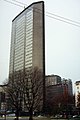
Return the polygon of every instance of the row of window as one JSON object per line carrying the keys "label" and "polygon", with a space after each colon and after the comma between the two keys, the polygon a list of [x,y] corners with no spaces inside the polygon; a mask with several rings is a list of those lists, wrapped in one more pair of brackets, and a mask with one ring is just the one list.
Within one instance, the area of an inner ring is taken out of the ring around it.
{"label": "row of window", "polygon": [[20,23],[19,22],[16,26],[16,29],[21,29],[19,28],[23,29],[25,26],[25,21]]}
{"label": "row of window", "polygon": [[15,49],[21,48],[20,49],[24,48],[24,41],[19,41],[21,42],[18,41],[15,45]]}
{"label": "row of window", "polygon": [[32,60],[28,60],[30,61],[25,62],[25,65],[32,64]]}
{"label": "row of window", "polygon": [[28,38],[26,38],[26,44],[31,43],[32,43],[32,37],[31,36]]}
{"label": "row of window", "polygon": [[18,34],[22,33],[20,34],[24,33],[24,29],[25,30],[23,26],[18,26],[20,27],[16,28],[16,33]]}
{"label": "row of window", "polygon": [[25,23],[25,19],[23,22],[22,20],[19,24],[18,22],[15,27],[16,27],[17,30],[19,27],[25,28],[24,27]]}
{"label": "row of window", "polygon": [[28,18],[30,19],[26,19],[26,24],[31,23],[33,23],[33,18]]}
{"label": "row of window", "polygon": [[25,62],[32,61],[32,57],[27,57],[26,55],[25,60]]}
{"label": "row of window", "polygon": [[28,28],[27,30],[26,28],[26,34],[29,32],[33,32],[33,29],[32,28]]}
{"label": "row of window", "polygon": [[24,66],[26,67],[24,68],[32,67],[32,64],[28,64]]}
{"label": "row of window", "polygon": [[33,34],[31,35],[27,35],[26,33],[26,41],[28,41],[32,40]]}
{"label": "row of window", "polygon": [[18,29],[22,27],[23,28],[24,28],[25,22],[24,20],[23,22],[19,23],[16,24],[16,29]]}
{"label": "row of window", "polygon": [[22,67],[18,67],[16,68],[15,66],[14,71],[17,71],[23,69],[23,65]]}
{"label": "row of window", "polygon": [[24,52],[25,51],[21,49],[17,50],[19,49],[15,50],[15,56],[23,56]]}
{"label": "row of window", "polygon": [[15,46],[15,54],[18,53],[19,53],[22,52],[20,53],[24,52],[24,47],[23,45],[21,49],[21,44],[18,45],[20,46]]}
{"label": "row of window", "polygon": [[18,68],[16,67],[22,67],[24,65],[23,62],[23,61],[19,62],[15,62],[14,67]]}
{"label": "row of window", "polygon": [[20,27],[22,28],[18,27],[20,28],[16,29],[16,35],[20,35],[21,33],[23,36],[24,32],[24,28]]}
{"label": "row of window", "polygon": [[33,12],[31,11],[32,12],[27,12],[26,15],[27,20],[28,19],[33,18]]}
{"label": "row of window", "polygon": [[26,33],[28,33],[33,32],[32,28],[28,28],[30,29],[26,29]]}
{"label": "row of window", "polygon": [[27,14],[31,14],[33,12],[33,8],[28,8]]}
{"label": "row of window", "polygon": [[33,26],[33,22],[28,22],[27,21],[26,26]]}
{"label": "row of window", "polygon": [[19,48],[19,50],[24,50],[24,43],[20,44],[18,42],[16,46],[15,47],[16,52]]}
{"label": "row of window", "polygon": [[26,58],[31,58],[32,56],[32,54],[25,55],[26,57],[24,58],[28,59]]}
{"label": "row of window", "polygon": [[18,18],[16,22],[17,24],[20,23],[25,20],[25,16],[20,17],[19,20]]}
{"label": "row of window", "polygon": [[[24,52],[24,47],[24,43],[20,44],[17,44],[15,47],[15,54],[20,52]],[[26,49],[25,47],[26,51],[30,49],[31,51],[32,49],[32,41],[26,43]],[[23,48],[20,47],[22,47],[23,45]]]}
{"label": "row of window", "polygon": [[[24,53],[24,43],[23,45],[23,49],[21,48],[22,46],[22,44],[15,46],[15,56],[18,56],[16,57],[23,55]],[[26,49],[26,54],[31,53],[32,53],[32,40],[30,43],[26,44],[26,48],[25,51]],[[10,58],[14,59],[13,58],[13,53],[12,53]]]}
{"label": "row of window", "polygon": [[28,60],[32,60],[32,55],[31,57],[27,56],[25,58],[25,62],[30,61]]}
{"label": "row of window", "polygon": [[26,37],[34,35],[31,33],[33,32],[27,32],[26,35]]}
{"label": "row of window", "polygon": [[19,30],[20,28],[23,29],[24,29],[25,25],[24,21],[23,23],[17,24],[15,28],[15,29]]}
{"label": "row of window", "polygon": [[16,45],[19,41],[19,43],[23,43],[24,41],[24,37],[22,36],[23,37],[16,38]]}
{"label": "row of window", "polygon": [[32,51],[31,54],[30,52],[26,53],[25,57],[26,55],[27,57],[32,55]]}
{"label": "row of window", "polygon": [[26,42],[26,49],[28,46],[28,48],[32,46],[32,41],[28,42]]}
{"label": "row of window", "polygon": [[28,49],[30,50],[26,50],[26,55],[27,57],[28,55],[27,54],[32,54],[32,49]]}
{"label": "row of window", "polygon": [[19,36],[24,36],[25,33],[23,32],[25,32],[23,28],[23,30],[21,29],[17,30],[16,31],[16,37]]}
{"label": "row of window", "polygon": [[26,22],[29,21],[33,21],[33,16],[31,14],[30,16],[26,16]]}
{"label": "row of window", "polygon": [[[20,38],[21,40],[24,39],[24,34],[25,36],[24,32],[21,31],[21,35],[20,33],[16,33],[16,41],[19,40],[20,42]],[[32,29],[30,29],[26,31],[26,37],[31,36],[32,36],[32,31],[33,33]]]}
{"label": "row of window", "polygon": [[16,26],[22,24],[20,23],[24,23],[25,19],[25,16],[22,17],[16,21]]}
{"label": "row of window", "polygon": [[20,61],[20,63],[24,61],[24,57],[23,55],[21,59],[19,56],[16,56],[15,59],[15,63],[19,63]]}
{"label": "row of window", "polygon": [[27,51],[26,53],[27,54],[25,55],[32,54],[32,49],[31,51]]}
{"label": "row of window", "polygon": [[24,61],[19,59],[18,60],[14,62],[14,66],[22,66]]}
{"label": "row of window", "polygon": [[19,44],[21,46],[22,45],[23,47],[24,41],[24,37],[20,37],[22,38],[16,38],[15,44],[16,48]]}
{"label": "row of window", "polygon": [[30,36],[32,39],[33,35],[31,32],[30,34],[26,34],[26,38],[29,39]]}
{"label": "row of window", "polygon": [[25,50],[27,51],[28,49],[32,49],[32,44],[31,41],[28,45],[27,43],[26,46]]}
{"label": "row of window", "polygon": [[18,53],[20,54],[15,54],[15,59],[19,59],[21,55],[23,59],[24,57],[24,53]]}
{"label": "row of window", "polygon": [[26,49],[25,47],[26,50],[30,48],[32,48],[32,42],[30,40],[30,43],[26,43]]}
{"label": "row of window", "polygon": [[[32,31],[27,31],[26,34],[26,38],[28,39],[32,37],[33,36]],[[17,34],[16,37],[16,41],[22,41],[22,38],[24,41],[24,34],[18,36]]]}
{"label": "row of window", "polygon": [[33,27],[33,25],[26,25],[26,30],[32,29]]}
{"label": "row of window", "polygon": [[17,55],[16,53],[15,57],[15,61],[21,61],[22,60],[23,62],[24,56],[25,55]]}

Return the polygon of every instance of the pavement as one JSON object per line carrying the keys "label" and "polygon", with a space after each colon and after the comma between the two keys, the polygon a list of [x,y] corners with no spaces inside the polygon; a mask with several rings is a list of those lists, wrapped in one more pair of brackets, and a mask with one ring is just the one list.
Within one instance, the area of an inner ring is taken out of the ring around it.
{"label": "pavement", "polygon": [[[7,118],[3,117],[0,117],[0,120],[14,120],[16,118],[14,117],[5,117]],[[23,117],[21,118],[20,116],[19,120],[28,120],[28,118],[27,117]]]}
{"label": "pavement", "polygon": [[[71,118],[67,119],[58,119],[60,118],[54,119],[52,117],[52,119],[44,117],[45,118],[41,118],[35,117],[34,120],[80,120],[80,118],[78,119],[79,118],[74,119],[76,118],[69,119]],[[14,120],[16,118],[14,117],[5,117],[7,118],[3,117],[0,117],[0,120]],[[19,120],[29,120],[29,118],[27,117],[20,117]]]}

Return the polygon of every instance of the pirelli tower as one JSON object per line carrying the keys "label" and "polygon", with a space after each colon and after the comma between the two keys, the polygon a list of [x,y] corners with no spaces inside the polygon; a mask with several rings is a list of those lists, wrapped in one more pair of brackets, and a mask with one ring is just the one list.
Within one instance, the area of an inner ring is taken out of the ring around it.
{"label": "pirelli tower", "polygon": [[45,31],[44,26],[45,28],[44,11],[44,2],[42,1],[38,1],[40,2],[35,2],[30,5],[26,8],[12,20],[12,25],[11,42],[10,57],[9,72],[9,76],[16,71],[19,71],[25,69],[37,67],[43,71],[43,75],[45,76]]}
{"label": "pirelli tower", "polygon": [[10,74],[14,71],[16,71],[21,70],[25,68],[25,69],[31,67],[37,67],[42,70],[45,75],[45,39],[44,22],[44,3],[43,1],[39,1],[39,2],[32,3],[31,5],[26,8],[18,15],[13,19],[12,24],[11,42],[10,56],[10,60],[9,73]]}

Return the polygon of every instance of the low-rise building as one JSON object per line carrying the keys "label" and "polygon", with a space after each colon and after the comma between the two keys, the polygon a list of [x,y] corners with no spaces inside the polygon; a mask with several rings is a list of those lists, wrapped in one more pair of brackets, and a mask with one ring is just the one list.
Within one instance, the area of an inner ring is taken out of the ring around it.
{"label": "low-rise building", "polygon": [[56,98],[54,97],[59,97],[60,95],[60,97],[64,95],[67,96],[68,96],[68,85],[66,84],[57,84],[55,85],[51,85],[46,87],[46,99],[49,100]]}
{"label": "low-rise building", "polygon": [[61,84],[61,77],[57,75],[47,75],[45,81],[46,79],[46,86],[54,85],[59,84]]}

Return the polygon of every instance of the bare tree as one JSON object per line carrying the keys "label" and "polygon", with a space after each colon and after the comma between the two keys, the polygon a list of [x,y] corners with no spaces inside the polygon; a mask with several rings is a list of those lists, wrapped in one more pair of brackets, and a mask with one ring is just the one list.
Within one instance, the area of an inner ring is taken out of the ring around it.
{"label": "bare tree", "polygon": [[29,120],[33,120],[33,116],[32,118],[33,114],[33,111],[42,109],[43,105],[43,75],[41,69],[40,71],[37,67],[31,70],[26,70],[25,73],[25,79],[23,83],[23,88],[24,98],[24,102],[29,113],[30,118],[29,119]]}
{"label": "bare tree", "polygon": [[7,84],[6,91],[8,95],[8,100],[10,104],[16,111],[16,116],[17,120],[18,120],[19,113],[21,110],[23,106],[22,103],[24,103],[24,105],[26,108],[26,109],[29,113],[29,120],[33,120],[33,111],[37,110],[35,111],[37,111],[42,109],[43,105],[43,74],[41,70],[36,67],[32,69],[25,69],[22,71],[17,71],[9,76],[9,80]]}
{"label": "bare tree", "polygon": [[19,118],[19,114],[22,108],[23,92],[22,94],[21,85],[21,81],[22,83],[21,76],[21,71],[17,71],[19,72],[15,72],[15,73],[10,75],[9,78],[9,79],[10,80],[6,81],[7,87],[5,88],[7,100],[6,103],[7,101],[7,106],[10,108],[15,110],[16,112],[15,111],[16,115],[16,119],[18,120]]}
{"label": "bare tree", "polygon": [[46,103],[46,107],[47,111],[46,109],[47,113],[48,114],[52,115],[55,114],[53,115],[60,114],[61,113],[62,115],[64,111],[67,115],[71,113],[72,113],[73,106],[74,102],[73,96],[69,95],[70,94],[67,95],[63,93],[61,94],[59,94],[55,95],[57,94],[53,95],[54,96],[50,99],[51,98],[45,98],[47,99]]}

